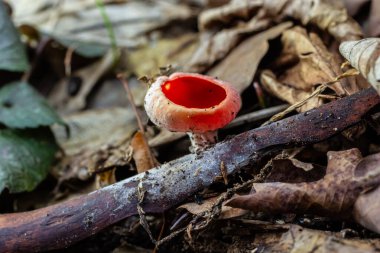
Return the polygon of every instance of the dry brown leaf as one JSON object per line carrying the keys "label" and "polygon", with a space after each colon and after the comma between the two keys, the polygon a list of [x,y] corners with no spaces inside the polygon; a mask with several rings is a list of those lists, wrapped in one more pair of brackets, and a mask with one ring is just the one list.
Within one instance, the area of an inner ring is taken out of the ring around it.
{"label": "dry brown leaf", "polygon": [[[379,213],[380,207],[380,187],[378,187],[372,191],[360,195],[355,203],[353,213],[356,221],[365,227],[380,234],[380,217]],[[358,165],[359,171],[378,171],[380,167],[380,153],[373,155],[367,157]]]}
{"label": "dry brown leaf", "polygon": [[354,208],[353,214],[357,222],[363,226],[367,228],[380,234],[380,217],[379,213],[380,207],[380,186],[374,190],[370,192],[360,195],[355,203]]}
{"label": "dry brown leaf", "polygon": [[[261,73],[260,79],[264,89],[273,95],[291,104],[296,104],[296,103],[304,100],[310,96],[312,92],[305,91],[288,86],[278,81],[273,73],[269,70],[266,70]],[[318,107],[323,103],[322,99],[316,96],[308,100],[302,107],[298,108],[299,111],[302,112]]]}
{"label": "dry brown leaf", "polygon": [[[219,197],[214,197],[204,200],[202,204],[200,204],[193,202],[187,203],[182,205],[177,208],[181,209],[185,209],[189,212],[195,215],[197,215],[207,211],[210,211],[213,206],[217,201]],[[229,219],[241,216],[247,213],[249,211],[238,208],[235,208],[223,205],[222,208],[220,215],[218,218],[221,219]]]}
{"label": "dry brown leaf", "polygon": [[303,25],[311,24],[316,25],[322,30],[326,30],[337,39],[340,41],[349,40],[356,40],[362,38],[362,32],[359,25],[349,16],[341,0],[279,0],[275,1],[269,0],[234,0],[228,4],[218,8],[207,10],[201,14],[199,21],[199,26],[203,29],[210,29],[221,24],[229,24],[238,19],[246,20],[256,14],[261,7],[270,17],[278,19],[283,19],[290,17],[301,21]]}
{"label": "dry brown leaf", "polygon": [[380,184],[380,166],[370,171],[370,168],[359,165],[368,161],[368,158],[362,158],[359,149],[352,149],[344,151],[331,151],[327,153],[328,159],[328,164],[326,174],[323,179],[315,182],[294,184],[274,182],[275,183],[255,183],[250,194],[233,198],[226,205],[234,207],[248,209],[255,212],[262,211],[272,213],[284,213],[288,212],[307,213],[314,213],[321,215],[343,216],[351,213],[354,204],[359,195],[365,190]]}
{"label": "dry brown leaf", "polygon": [[362,40],[356,41],[349,41],[341,43],[339,49],[342,55],[349,61],[351,65],[359,71],[378,92],[380,95],[380,38],[367,38]]}
{"label": "dry brown leaf", "polygon": [[137,172],[140,173],[144,172],[150,169],[159,165],[157,161],[154,156],[153,156],[147,141],[144,135],[144,134],[139,131],[137,131],[135,135],[133,137],[131,141],[131,145],[133,149],[133,158],[135,162],[136,166]]}
{"label": "dry brown leaf", "polygon": [[334,233],[303,228],[296,225],[292,225],[288,232],[284,233],[275,245],[262,245],[264,250],[259,252],[266,253],[323,253],[327,252],[346,253],[378,252],[379,248],[374,245],[369,240],[347,239],[343,239],[333,235]]}
{"label": "dry brown leaf", "polygon": [[371,0],[343,0],[343,2],[347,10],[349,16],[354,16],[358,14],[360,10],[363,6],[364,5],[370,1]]}
{"label": "dry brown leaf", "polygon": [[318,180],[323,177],[324,169],[315,165],[308,163],[302,162],[294,158],[275,158],[271,160],[272,165],[272,169],[266,178],[266,182],[282,182],[293,183],[310,182]]}
{"label": "dry brown leaf", "polygon": [[212,30],[201,33],[200,39],[200,43],[198,48],[191,59],[188,65],[186,70],[192,72],[202,72],[206,70],[216,62],[224,57],[241,41],[242,37],[264,29],[269,26],[271,21],[267,18],[262,17],[262,15],[257,15],[248,22],[231,28],[226,28],[216,33]]}
{"label": "dry brown leaf", "polygon": [[372,0],[371,4],[371,8],[369,20],[368,29],[368,36],[372,37],[376,37],[380,36],[380,2],[375,0]]}
{"label": "dry brown leaf", "polygon": [[[334,79],[341,74],[340,65],[333,55],[327,49],[317,34],[313,33],[308,34],[304,28],[298,26],[284,32],[282,36],[283,49],[282,56],[294,55],[299,61],[296,65],[287,70],[279,77],[279,81],[293,87],[309,92],[313,89],[313,87],[319,84],[328,82]],[[345,94],[340,82],[337,82],[329,86],[340,96]]]}
{"label": "dry brown leaf", "polygon": [[208,75],[215,76],[234,85],[234,86],[240,93],[244,90],[252,83],[257,67],[264,56],[267,52],[269,47],[268,41],[277,37],[286,29],[293,25],[291,22],[286,22],[264,31],[247,39],[240,44],[220,63],[208,72]]}

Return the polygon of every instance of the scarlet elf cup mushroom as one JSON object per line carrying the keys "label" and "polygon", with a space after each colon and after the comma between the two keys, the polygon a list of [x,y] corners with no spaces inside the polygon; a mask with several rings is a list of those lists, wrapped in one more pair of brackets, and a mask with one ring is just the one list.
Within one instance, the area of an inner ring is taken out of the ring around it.
{"label": "scarlet elf cup mushroom", "polygon": [[204,75],[189,73],[175,73],[168,77],[164,76],[158,77],[155,82],[151,85],[145,97],[145,109],[151,121],[160,127],[164,127],[171,131],[180,132],[187,132],[190,137],[192,145],[192,151],[197,152],[210,146],[217,141],[217,129],[222,128],[235,118],[241,106],[241,99],[237,90],[231,85],[223,81]]}

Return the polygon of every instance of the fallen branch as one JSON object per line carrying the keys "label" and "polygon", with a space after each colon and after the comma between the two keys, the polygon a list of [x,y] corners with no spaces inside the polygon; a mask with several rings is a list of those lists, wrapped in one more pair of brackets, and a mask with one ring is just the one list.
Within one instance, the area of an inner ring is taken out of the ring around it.
{"label": "fallen branch", "polygon": [[[130,178],[83,196],[48,207],[28,212],[0,215],[0,249],[4,252],[29,252],[61,248],[66,247],[95,233],[108,226],[137,213],[137,205],[141,206],[145,212],[154,213],[160,213],[178,204],[198,191],[212,184],[220,175],[220,163],[224,163],[227,174],[231,174],[248,165],[258,162],[263,155],[270,151],[283,146],[300,146],[322,141],[359,122],[368,111],[380,102],[380,98],[375,90],[371,88],[334,102],[322,106],[318,108],[241,134],[227,141],[218,144],[199,155],[191,154]],[[138,191],[144,191],[143,201],[139,204]]]}

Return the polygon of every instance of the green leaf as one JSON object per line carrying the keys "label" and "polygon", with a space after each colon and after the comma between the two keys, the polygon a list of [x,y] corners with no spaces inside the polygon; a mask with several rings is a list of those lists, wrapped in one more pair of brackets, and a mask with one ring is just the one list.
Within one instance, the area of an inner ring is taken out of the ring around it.
{"label": "green leaf", "polygon": [[26,130],[12,130],[10,129],[0,130],[0,193],[4,188],[8,188],[11,193],[15,193],[25,191],[31,191],[45,178],[55,157],[55,153],[58,149],[52,134],[48,128],[38,128],[40,129]]}
{"label": "green leaf", "polygon": [[7,85],[0,89],[0,123],[2,123],[8,127],[13,128],[34,128],[40,126],[48,126],[54,123],[63,123],[59,117],[42,96],[29,85],[23,82],[16,82]]}
{"label": "green leaf", "polygon": [[5,70],[18,72],[22,72],[28,70],[28,62],[25,49],[23,45],[20,40],[20,36],[18,32],[12,22],[7,12],[3,1],[0,1],[0,63],[0,69]]}

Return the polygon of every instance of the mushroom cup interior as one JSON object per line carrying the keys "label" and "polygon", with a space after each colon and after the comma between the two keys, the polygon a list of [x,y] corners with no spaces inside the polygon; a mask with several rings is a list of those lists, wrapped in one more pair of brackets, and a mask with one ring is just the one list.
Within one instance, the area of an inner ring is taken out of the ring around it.
{"label": "mushroom cup interior", "polygon": [[166,97],[174,103],[188,108],[193,108],[204,109],[216,106],[222,102],[227,96],[225,89],[221,86],[216,83],[209,80],[193,76],[187,76],[183,77],[178,77],[171,80],[168,80],[161,85],[162,92],[164,93]]}

